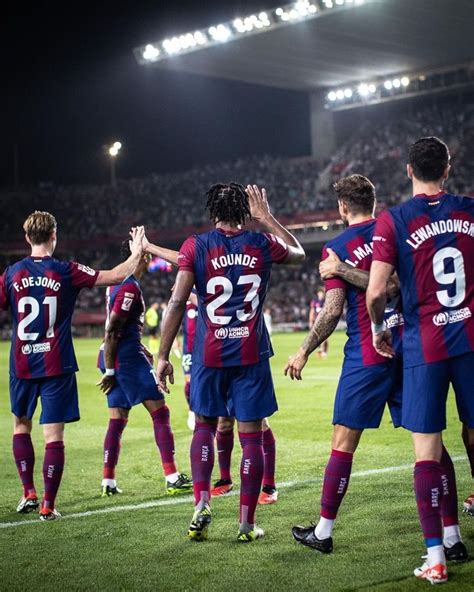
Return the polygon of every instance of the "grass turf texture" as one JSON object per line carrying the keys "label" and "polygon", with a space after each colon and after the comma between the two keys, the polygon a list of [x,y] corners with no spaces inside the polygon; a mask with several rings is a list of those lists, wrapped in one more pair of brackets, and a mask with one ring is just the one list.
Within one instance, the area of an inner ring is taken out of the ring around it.
{"label": "grass turf texture", "polygon": [[[316,518],[321,488],[321,479],[330,449],[332,403],[340,369],[344,336],[337,333],[331,340],[328,360],[312,359],[305,370],[303,383],[294,383],[283,377],[282,369],[289,354],[295,351],[303,335],[275,335],[274,342],[277,353],[272,363],[280,411],[270,420],[277,439],[277,477],[279,482],[297,481],[296,485],[281,489],[278,505],[258,508],[258,522],[266,531],[265,539],[245,546],[237,543],[238,497],[231,496],[214,500],[209,542],[196,544],[185,537],[192,514],[192,504],[188,502],[137,510],[95,515],[52,523],[40,523],[0,529],[0,590],[73,590],[236,590],[250,587],[256,590],[312,589],[321,590],[413,590],[429,586],[411,576],[424,550],[412,488],[412,469],[353,477],[334,532],[335,550],[332,556],[322,556],[293,542],[290,530],[295,523],[307,524]],[[117,478],[125,494],[111,498],[99,498],[102,460],[102,444],[107,422],[107,411],[104,398],[95,386],[98,376],[95,365],[98,342],[91,340],[77,340],[76,349],[81,370],[78,374],[82,420],[66,427],[66,468],[57,504],[63,515],[79,512],[167,499],[150,419],[144,408],[134,408],[124,434]],[[2,396],[0,402],[0,451],[1,457],[0,523],[37,519],[37,515],[23,517],[13,512],[21,492],[11,452],[11,423],[8,398],[7,343],[0,344],[0,376]],[[386,414],[380,429],[365,432],[354,463],[354,472],[411,464],[412,458],[410,435],[402,429],[394,431]],[[176,383],[168,397],[179,465],[181,471],[190,472],[188,453],[191,433],[186,426],[187,411],[179,362],[175,358]],[[460,429],[452,395],[448,403],[448,428],[444,439],[452,455],[464,457],[456,462],[460,502],[473,488],[460,436]],[[474,562],[451,566],[448,588],[474,591]],[[36,447],[36,485],[41,490],[42,434],[36,420],[32,436]],[[461,526],[468,549],[474,554],[474,519],[461,514]],[[233,461],[233,477],[238,484],[240,450],[236,439]]]}

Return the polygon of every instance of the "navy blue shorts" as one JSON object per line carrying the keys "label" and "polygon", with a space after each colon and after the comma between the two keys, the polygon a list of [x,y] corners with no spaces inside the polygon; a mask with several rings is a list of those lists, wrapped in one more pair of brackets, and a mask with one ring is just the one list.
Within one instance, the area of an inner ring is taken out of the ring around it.
{"label": "navy blue shorts", "polygon": [[142,403],[147,400],[163,400],[164,396],[158,387],[156,374],[154,369],[144,356],[137,356],[137,359],[126,363],[120,362],[120,368],[116,370],[115,379],[115,386],[107,396],[108,408],[114,408],[118,407],[128,409]]}
{"label": "navy blue shorts", "polygon": [[11,411],[17,417],[26,417],[32,420],[38,401],[40,397],[42,410],[40,418],[40,424],[77,422],[80,418],[78,402],[78,392],[75,372],[51,377],[20,379],[10,373],[10,389]]}
{"label": "navy blue shorts", "polygon": [[380,424],[386,404],[388,406],[394,427],[399,427],[401,423],[402,381],[402,360],[398,358],[384,363],[363,367],[350,367],[343,365],[342,371],[336,394],[334,407],[333,424],[338,424],[354,429],[378,428]]}
{"label": "navy blue shorts", "polygon": [[423,433],[437,433],[446,429],[446,402],[450,384],[452,384],[455,394],[459,419],[470,428],[474,428],[474,381],[473,377],[474,361],[474,351],[442,361],[404,369],[402,426],[412,432]]}
{"label": "navy blue shorts", "polygon": [[200,415],[207,417],[222,417],[231,416],[242,422],[258,420],[271,416],[278,408],[271,373],[269,359],[256,364],[243,366],[216,368],[207,367],[194,363],[193,367],[190,394],[190,409]]}

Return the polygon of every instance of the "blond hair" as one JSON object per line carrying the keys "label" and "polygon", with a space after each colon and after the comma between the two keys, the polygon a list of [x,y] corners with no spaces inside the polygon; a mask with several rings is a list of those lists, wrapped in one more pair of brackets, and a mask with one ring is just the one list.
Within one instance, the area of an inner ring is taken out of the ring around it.
{"label": "blond hair", "polygon": [[30,214],[24,223],[23,228],[32,245],[38,245],[46,243],[50,240],[52,233],[56,231],[57,227],[57,223],[55,218],[51,213],[40,211],[36,211]]}

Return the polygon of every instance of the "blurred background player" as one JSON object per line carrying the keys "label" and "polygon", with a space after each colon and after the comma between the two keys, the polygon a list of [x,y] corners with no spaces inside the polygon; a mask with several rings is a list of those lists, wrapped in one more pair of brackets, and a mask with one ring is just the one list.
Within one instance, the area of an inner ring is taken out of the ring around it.
{"label": "blurred background player", "polygon": [[[315,297],[311,300],[310,304],[310,308],[308,324],[310,330],[311,330],[318,316],[322,310],[324,306],[325,298],[325,292],[322,288],[318,288],[315,292]],[[328,354],[328,339],[320,345],[316,351],[317,355],[322,358],[326,358]]]}
{"label": "blurred background player", "polygon": [[[374,185],[366,177],[356,174],[340,180],[333,186],[337,194],[340,217],[348,228],[324,247],[321,274],[326,278],[326,301],[310,333],[297,353],[291,357],[285,371],[293,379],[301,380],[301,373],[313,351],[335,331],[347,300],[347,340],[344,350],[344,361],[334,403],[332,450],[324,475],[319,523],[315,526],[295,526],[292,532],[296,541],[322,553],[331,553],[333,549],[332,531],[341,504],[347,491],[352,470],[353,456],[358,447],[363,431],[370,428],[379,428],[386,404],[390,410],[394,426],[399,427],[401,419],[401,390],[402,374],[401,359],[388,360],[373,349],[370,320],[365,305],[365,290],[368,284],[368,273],[371,265],[372,243],[375,221],[374,214],[376,202]],[[400,326],[403,317],[393,308],[387,310],[387,316],[394,332],[394,341],[401,354],[401,344]],[[338,275],[326,274],[324,267],[325,259],[331,258],[335,252],[338,263],[349,261],[352,265],[344,264]]]}
{"label": "blurred background player", "polygon": [[154,301],[148,309],[145,314],[145,321],[149,336],[149,345],[148,347],[152,355],[155,356],[158,354],[159,346],[159,342],[158,338],[160,318],[159,317],[159,303]]}
{"label": "blurred background player", "polygon": [[[190,401],[191,372],[192,368],[192,359],[197,320],[198,312],[197,297],[194,289],[190,295],[189,299],[186,304],[186,309],[183,320],[182,329],[182,366],[185,380],[184,387],[185,397],[189,407]],[[189,429],[194,430],[195,424],[195,417],[194,412],[189,409],[187,424]]]}
{"label": "blurred background player", "polygon": [[54,507],[64,468],[64,424],[80,420],[76,376],[78,368],[72,343],[71,326],[75,303],[81,289],[117,284],[132,272],[142,255],[143,228],[132,229],[133,242],[127,260],[110,271],[96,271],[76,262],[63,262],[52,258],[57,242],[57,224],[54,216],[47,212],[36,211],[28,217],[23,226],[26,240],[31,247],[31,255],[8,267],[0,279],[0,309],[11,308],[13,319],[10,365],[10,395],[14,424],[13,453],[24,491],[17,508],[18,513],[26,513],[36,510],[39,504],[33,477],[35,457],[31,436],[33,415],[40,397],[42,409],[40,418],[46,445],[43,467],[44,493],[39,512],[41,521],[52,520],[62,517]]}
{"label": "blurred background player", "polygon": [[[170,412],[165,402],[163,392],[158,388],[156,376],[153,366],[153,355],[141,344],[145,306],[140,281],[147,270],[150,255],[144,255],[132,275],[128,277],[119,285],[107,290],[107,317],[105,338],[99,353],[98,366],[104,374],[98,384],[107,397],[110,419],[104,443],[104,462],[102,486],[102,496],[109,496],[122,492],[117,487],[115,472],[119,457],[121,437],[126,426],[131,407],[142,403],[152,418],[155,439],[161,458],[167,493],[171,495],[189,492],[192,487],[191,481],[177,470],[174,455],[174,438],[170,423]],[[123,260],[129,257],[129,240],[122,242],[121,253]]]}
{"label": "blurred background player", "polygon": [[[187,535],[195,541],[206,540],[211,519],[210,500],[210,483],[214,461],[214,441],[218,418],[231,415],[236,417],[242,446],[239,542],[250,542],[262,537],[263,530],[255,526],[255,511],[262,483],[264,460],[262,437],[262,420],[277,410],[277,406],[268,358],[273,354],[262,312],[273,263],[299,263],[306,257],[300,243],[271,215],[266,197],[256,186],[244,188],[236,183],[213,185],[208,192],[207,208],[216,230],[187,238],[180,251],[178,275],[163,328],[157,372],[160,385],[165,390],[167,377],[173,383],[173,368],[169,360],[172,343],[179,329],[189,295],[195,284],[198,297],[199,313],[194,349],[190,401],[196,416],[196,425],[191,450],[195,503],[195,510]],[[253,217],[268,233],[246,231],[241,227]]]}
{"label": "blurred background player", "polygon": [[460,535],[454,466],[450,463],[451,502],[448,507],[444,496],[447,452],[442,441],[442,432],[446,427],[446,399],[451,382],[455,392],[458,413],[470,440],[474,434],[474,402],[472,384],[472,369],[474,362],[474,322],[472,314],[474,303],[474,199],[445,193],[443,187],[450,170],[450,155],[446,144],[434,136],[420,139],[410,147],[407,168],[408,177],[412,180],[414,198],[380,214],[374,234],[374,254],[367,297],[367,305],[372,322],[373,342],[377,351],[388,358],[393,356],[391,337],[384,323],[383,315],[386,299],[386,281],[395,268],[400,279],[405,321],[403,348],[404,371],[402,425],[412,433],[415,452],[414,486],[419,516],[427,550],[426,562],[414,571],[415,576],[433,583],[448,582],[446,559],[467,559],[467,553]]}

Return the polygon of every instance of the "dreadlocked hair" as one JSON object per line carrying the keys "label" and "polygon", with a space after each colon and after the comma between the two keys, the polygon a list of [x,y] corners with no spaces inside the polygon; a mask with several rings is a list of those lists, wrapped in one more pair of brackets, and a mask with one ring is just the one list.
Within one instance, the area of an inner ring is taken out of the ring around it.
{"label": "dreadlocked hair", "polygon": [[226,184],[219,183],[210,187],[206,194],[208,198],[206,204],[206,208],[209,212],[210,218],[213,222],[227,222],[238,225],[244,225],[247,219],[251,219],[251,215],[248,197],[243,185],[233,182]]}

